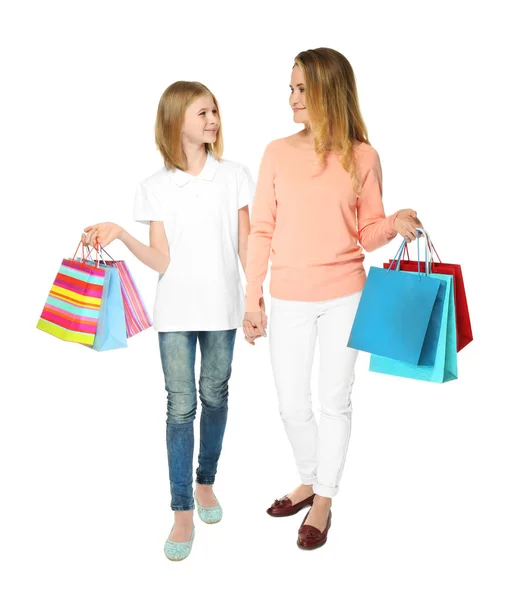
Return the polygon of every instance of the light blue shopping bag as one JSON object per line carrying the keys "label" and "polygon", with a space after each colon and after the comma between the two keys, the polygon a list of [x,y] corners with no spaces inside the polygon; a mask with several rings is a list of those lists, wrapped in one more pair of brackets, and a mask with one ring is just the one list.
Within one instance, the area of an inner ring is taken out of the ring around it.
{"label": "light blue shopping bag", "polygon": [[444,383],[458,378],[456,323],[454,297],[454,285],[453,276],[433,273],[430,276],[446,282],[446,293],[442,313],[441,327],[436,350],[435,364],[432,366],[416,365],[375,355],[371,355],[369,371],[431,382]]}
{"label": "light blue shopping bag", "polygon": [[99,351],[105,351],[127,347],[127,338],[126,331],[125,314],[122,296],[120,278],[117,268],[104,265],[100,263],[99,267],[105,270],[105,283],[102,295],[102,300],[99,313],[97,329],[94,341],[93,349]]}
{"label": "light blue shopping bag", "polygon": [[86,263],[101,269],[105,272],[104,282],[96,332],[93,346],[90,347],[97,351],[104,351],[128,347],[126,330],[125,313],[121,289],[121,283],[118,269],[112,266],[107,265],[99,253],[96,261],[85,259]]}
{"label": "light blue shopping bag", "polygon": [[[435,361],[435,350],[438,339],[441,309],[446,292],[440,279],[432,277],[431,272],[421,273],[419,257],[419,272],[406,272],[398,270],[400,257],[406,244],[405,238],[388,269],[371,267],[353,324],[348,344],[349,347],[385,357],[410,363],[415,365],[420,364],[433,365]],[[426,242],[426,264],[427,260],[427,240]],[[395,262],[397,268],[391,269]]]}

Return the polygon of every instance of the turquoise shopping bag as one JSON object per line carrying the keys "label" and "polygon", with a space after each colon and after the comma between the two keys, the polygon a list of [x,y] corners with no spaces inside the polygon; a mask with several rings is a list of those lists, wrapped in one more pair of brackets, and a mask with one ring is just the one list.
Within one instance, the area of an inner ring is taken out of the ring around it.
{"label": "turquoise shopping bag", "polygon": [[[440,318],[438,317],[446,294],[441,281],[427,273],[420,273],[420,258],[418,273],[398,271],[399,259],[406,244],[405,238],[388,270],[371,266],[353,324],[348,344],[351,348],[414,364],[434,365],[436,344],[438,339]],[[397,270],[391,270],[395,260]],[[427,261],[427,243],[426,245],[426,263]]]}
{"label": "turquoise shopping bag", "polygon": [[456,321],[454,297],[454,283],[452,275],[433,273],[429,276],[445,282],[446,286],[446,293],[442,313],[440,332],[436,349],[435,363],[433,366],[417,365],[376,355],[371,355],[369,371],[437,383],[444,383],[458,378]]}

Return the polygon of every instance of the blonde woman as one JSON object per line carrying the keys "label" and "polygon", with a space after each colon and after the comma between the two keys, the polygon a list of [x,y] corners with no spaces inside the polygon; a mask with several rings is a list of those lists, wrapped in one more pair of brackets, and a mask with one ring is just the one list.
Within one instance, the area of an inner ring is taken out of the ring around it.
{"label": "blonde woman", "polygon": [[[272,368],[279,401],[279,409],[294,455],[301,482],[299,487],[273,503],[266,511],[273,517],[291,516],[307,505],[311,507],[299,529],[297,543],[301,549],[315,549],[325,544],[330,526],[332,498],[337,494],[346,456],[351,430],[351,396],[357,352],[346,345],[366,278],[363,249],[370,252],[388,243],[399,233],[411,242],[415,237],[415,228],[421,226],[415,211],[405,208],[385,217],[382,199],[382,172],[378,152],[371,146],[360,110],[354,72],[348,60],[334,49],[319,48],[300,52],[295,59],[290,82],[290,105],[295,123],[304,124],[304,129],[291,136],[274,140],[267,145],[261,162],[253,207],[246,273],[247,280],[244,328],[246,340],[253,345],[255,338],[266,334],[267,321],[263,304],[262,285],[271,259],[269,343]],[[318,339],[320,356],[319,384],[320,418],[318,425],[312,413],[310,383],[315,344]]]}
{"label": "blonde woman", "polygon": [[[227,418],[228,389],[236,332],[241,325],[244,313],[244,291],[239,277],[238,258],[245,270],[249,221],[248,205],[253,201],[254,185],[248,169],[239,163],[222,159],[223,141],[218,102],[208,88],[197,82],[177,81],[165,90],[159,102],[155,128],[156,141],[165,165],[138,185],[135,200],[135,220],[149,225],[149,245],[143,244],[115,223],[101,223],[86,228],[83,242],[91,244],[97,241],[104,247],[115,239],[121,240],[136,257],[159,274],[154,313],[154,328],[158,331],[160,352],[167,394],[167,419],[166,438],[174,525],[164,547],[165,555],[171,560],[182,560],[190,554],[195,532],[193,517],[195,495],[199,518],[206,523],[216,523],[222,518],[222,510],[213,489]],[[199,341],[201,355],[199,394],[202,405],[198,464],[194,497],[193,476],[194,422],[197,404],[195,368],[196,347]]]}

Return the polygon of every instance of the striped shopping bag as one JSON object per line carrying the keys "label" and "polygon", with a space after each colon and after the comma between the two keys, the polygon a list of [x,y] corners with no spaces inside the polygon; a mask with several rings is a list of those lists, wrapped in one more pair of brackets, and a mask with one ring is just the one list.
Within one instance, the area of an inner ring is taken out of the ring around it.
{"label": "striped shopping bag", "polygon": [[151,327],[152,323],[136,285],[126,263],[121,260],[108,260],[106,264],[117,268],[120,276],[121,289],[125,314],[127,339],[142,331]]}
{"label": "striped shopping bag", "polygon": [[64,259],[48,295],[43,310],[36,327],[62,340],[93,346],[96,332],[105,276],[105,271],[97,267],[75,259]]}

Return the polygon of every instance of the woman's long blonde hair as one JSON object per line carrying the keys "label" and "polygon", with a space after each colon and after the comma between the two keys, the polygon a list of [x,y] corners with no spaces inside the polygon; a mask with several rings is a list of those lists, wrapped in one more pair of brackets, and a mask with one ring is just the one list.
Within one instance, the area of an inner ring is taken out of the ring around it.
{"label": "woman's long blonde hair", "polygon": [[210,90],[203,84],[195,81],[176,81],[165,90],[160,99],[158,107],[155,125],[155,141],[168,169],[175,169],[188,170],[187,159],[182,147],[181,135],[186,109],[193,101],[202,96],[207,95],[211,96],[218,112],[219,120],[219,127],[216,139],[213,143],[205,143],[206,149],[211,151],[217,160],[221,160],[224,147],[222,132],[221,116],[217,100]]}
{"label": "woman's long blonde hair", "polygon": [[360,111],[355,77],[352,67],[347,58],[337,51],[330,48],[318,48],[300,52],[295,58],[294,66],[297,65],[302,69],[304,76],[306,104],[315,141],[315,150],[322,166],[326,165],[327,151],[333,151],[341,156],[340,163],[350,175],[355,193],[361,193],[361,183],[358,173],[353,144],[356,141],[369,143],[367,130]]}

